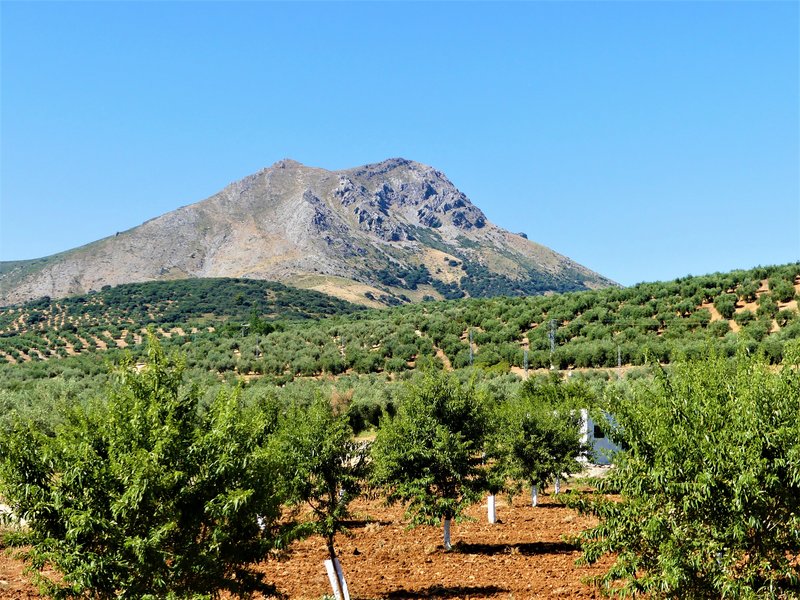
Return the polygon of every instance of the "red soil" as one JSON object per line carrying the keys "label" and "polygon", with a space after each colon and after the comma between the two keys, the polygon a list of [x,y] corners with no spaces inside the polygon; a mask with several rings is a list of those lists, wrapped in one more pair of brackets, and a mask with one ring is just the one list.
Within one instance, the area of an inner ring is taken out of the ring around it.
{"label": "red soil", "polygon": [[[592,524],[590,519],[581,517],[545,494],[537,508],[530,507],[526,498],[518,496],[510,506],[505,497],[497,497],[497,524],[487,524],[486,504],[473,506],[469,514],[475,521],[453,524],[452,536],[454,547],[449,553],[442,550],[442,527],[422,527],[408,529],[400,507],[384,507],[380,501],[358,500],[353,506],[354,521],[350,524],[350,534],[337,536],[337,548],[352,600],[421,598],[520,599],[552,598],[595,599],[602,597],[599,592],[581,581],[602,571],[600,567],[579,567],[574,564],[580,553],[563,540],[563,536],[573,534]],[[291,554],[284,560],[270,559],[258,567],[286,598],[318,600],[331,592],[323,564],[327,554],[322,538],[315,537],[293,544]],[[0,553],[0,600],[39,598],[23,574],[20,562]]]}

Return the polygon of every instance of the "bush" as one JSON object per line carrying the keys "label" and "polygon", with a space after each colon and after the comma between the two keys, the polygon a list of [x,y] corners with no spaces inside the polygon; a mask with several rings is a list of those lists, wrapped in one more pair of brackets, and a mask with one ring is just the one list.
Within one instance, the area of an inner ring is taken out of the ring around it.
{"label": "bush", "polygon": [[792,310],[788,309],[782,309],[776,314],[776,318],[777,322],[780,327],[786,327],[791,321],[795,319],[798,315],[797,311]]}
{"label": "bush", "polygon": [[757,297],[757,292],[760,286],[760,281],[756,281],[749,279],[747,279],[738,286],[737,291],[738,297],[745,302],[754,302]]}
{"label": "bush", "polygon": [[734,314],[734,320],[737,324],[741,326],[745,326],[756,318],[753,312],[748,309]]}
{"label": "bush", "polygon": [[711,322],[708,328],[708,332],[711,336],[716,337],[722,337],[726,335],[730,330],[730,326],[728,321],[722,320]]}
{"label": "bush", "polygon": [[795,562],[800,548],[800,376],[800,344],[787,353],[791,363],[775,374],[762,359],[751,358],[740,352],[733,363],[716,356],[677,365],[669,375],[660,370],[654,383],[634,386],[633,391],[612,401],[616,439],[627,449],[615,456],[615,468],[599,486],[601,491],[619,493],[619,500],[574,496],[570,504],[601,519],[597,526],[579,535],[586,561],[594,562],[607,554],[616,554],[613,564],[598,582],[614,595],[646,594],[649,598],[796,598],[800,592],[800,566]]}
{"label": "bush", "polygon": [[796,294],[793,282],[785,279],[770,278],[769,285],[771,293],[778,302],[786,303],[794,299]]}

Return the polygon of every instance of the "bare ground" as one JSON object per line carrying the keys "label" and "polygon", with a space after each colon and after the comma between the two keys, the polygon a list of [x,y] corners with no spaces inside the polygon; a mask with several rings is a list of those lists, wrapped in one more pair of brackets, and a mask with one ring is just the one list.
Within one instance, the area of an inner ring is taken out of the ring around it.
{"label": "bare ground", "polygon": [[[488,524],[486,516],[486,502],[472,507],[469,512],[474,521],[453,524],[454,550],[443,551],[441,527],[421,527],[408,529],[400,507],[386,507],[378,500],[360,500],[353,504],[354,515],[349,535],[337,537],[338,550],[352,600],[421,598],[520,599],[556,598],[599,599],[601,594],[582,580],[601,571],[600,567],[579,567],[574,564],[580,553],[562,537],[576,533],[593,522],[558,503],[552,496],[540,495],[540,506],[532,508],[525,497],[517,497],[511,505],[505,497],[497,497],[497,524]],[[294,544],[288,559],[269,559],[258,567],[285,597],[302,600],[319,599],[331,592],[323,564],[327,554],[322,538],[313,537]],[[0,552],[0,600],[40,598],[35,589],[22,573],[23,563]]]}

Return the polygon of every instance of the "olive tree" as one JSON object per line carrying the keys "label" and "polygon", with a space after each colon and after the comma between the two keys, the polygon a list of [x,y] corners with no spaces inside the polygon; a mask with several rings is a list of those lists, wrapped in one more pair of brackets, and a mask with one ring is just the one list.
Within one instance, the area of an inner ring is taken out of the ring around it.
{"label": "olive tree", "polygon": [[485,435],[485,413],[482,399],[472,385],[461,384],[454,375],[428,370],[420,380],[408,384],[394,419],[383,419],[372,450],[374,482],[386,488],[388,502],[401,501],[407,505],[407,514],[414,525],[444,523],[444,546],[447,551],[451,548],[450,533],[451,520],[459,518],[465,509],[476,501],[485,487],[481,456]]}
{"label": "olive tree", "polygon": [[617,425],[614,435],[626,450],[617,453],[609,477],[598,484],[600,492],[614,492],[613,500],[601,495],[573,498],[572,505],[599,518],[599,524],[579,535],[586,561],[594,562],[611,553],[613,564],[598,581],[608,592],[622,596],[641,593],[651,598],[797,598],[800,591],[800,446],[800,382],[798,343],[787,349],[787,362],[779,372],[771,371],[763,359],[748,357],[742,351],[733,362],[717,356],[678,365],[668,374],[659,370],[654,382],[639,384],[610,402]]}
{"label": "olive tree", "polygon": [[788,302],[794,299],[796,295],[793,278],[791,280],[774,277],[769,279],[770,292],[778,302]]}
{"label": "olive tree", "polygon": [[714,299],[714,306],[724,319],[731,319],[735,312],[736,304],[738,297],[734,294],[725,293],[720,295]]}
{"label": "olive tree", "polygon": [[[138,370],[129,358],[115,370],[116,381],[103,399],[73,408],[47,433],[33,422],[18,418],[0,432],[0,494],[30,529],[13,540],[30,546],[23,555],[47,592],[56,597],[214,597],[223,589],[238,595],[262,587],[259,576],[249,568],[279,544],[280,503],[275,488],[277,465],[264,448],[276,421],[274,411],[242,406],[236,392],[223,391],[202,411],[199,406],[200,390],[184,383],[182,361],[165,355],[155,338],[150,338],[149,363]],[[51,580],[40,574],[51,567],[62,575]]]}

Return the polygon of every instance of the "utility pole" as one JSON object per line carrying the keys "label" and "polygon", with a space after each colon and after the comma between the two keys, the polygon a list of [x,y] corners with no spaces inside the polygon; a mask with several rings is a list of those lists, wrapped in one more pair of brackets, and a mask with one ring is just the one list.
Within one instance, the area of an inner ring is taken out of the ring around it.
{"label": "utility pole", "polygon": [[528,348],[524,348],[524,369],[526,380],[528,376],[529,360],[529,352]]}
{"label": "utility pole", "polygon": [[473,366],[474,355],[473,344],[473,330],[471,327],[469,330],[469,344],[470,362],[470,366]]}

